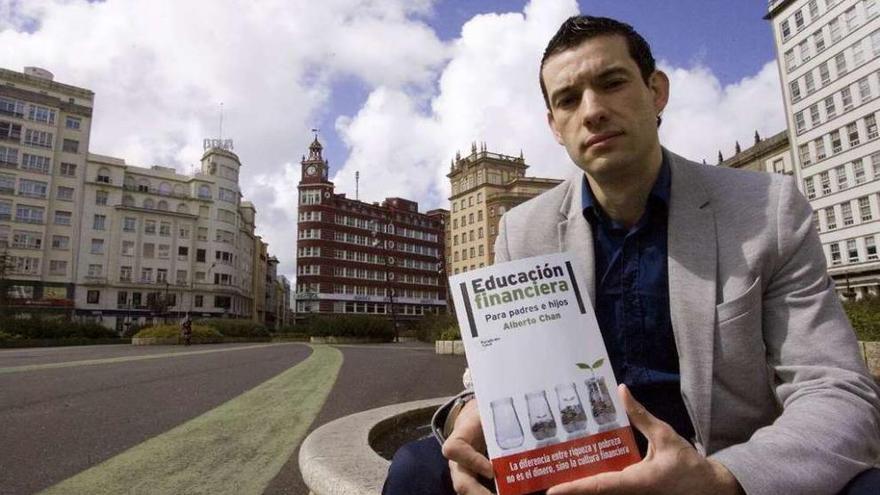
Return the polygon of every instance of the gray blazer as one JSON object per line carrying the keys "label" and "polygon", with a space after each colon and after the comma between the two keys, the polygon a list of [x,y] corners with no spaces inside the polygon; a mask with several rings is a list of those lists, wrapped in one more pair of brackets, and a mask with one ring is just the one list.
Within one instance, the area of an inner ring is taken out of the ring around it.
{"label": "gray blazer", "polygon": [[[696,449],[726,465],[748,494],[836,494],[853,476],[876,463],[880,455],[880,403],[877,386],[860,360],[855,337],[827,274],[824,255],[811,219],[812,209],[789,177],[696,164],[665,150],[671,169],[671,197],[668,234],[668,260],[670,312],[680,359],[682,397],[696,431]],[[509,211],[501,220],[494,254],[498,262],[561,251],[577,252],[591,299],[595,302],[594,257],[591,227],[582,214],[581,193],[583,175],[581,170],[555,188]]]}

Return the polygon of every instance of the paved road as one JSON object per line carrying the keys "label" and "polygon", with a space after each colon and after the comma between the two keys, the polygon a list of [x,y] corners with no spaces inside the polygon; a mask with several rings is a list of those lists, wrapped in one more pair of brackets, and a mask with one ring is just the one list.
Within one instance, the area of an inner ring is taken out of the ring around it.
{"label": "paved road", "polygon": [[[326,422],[351,413],[392,403],[451,394],[457,391],[464,362],[460,357],[436,356],[429,346],[414,344],[367,346],[312,347],[296,344],[244,344],[183,347],[96,346],[72,348],[0,350],[0,494],[28,494],[51,488],[48,493],[239,493],[306,494],[296,462],[298,444],[306,432]],[[169,456],[163,471],[143,466]]]}

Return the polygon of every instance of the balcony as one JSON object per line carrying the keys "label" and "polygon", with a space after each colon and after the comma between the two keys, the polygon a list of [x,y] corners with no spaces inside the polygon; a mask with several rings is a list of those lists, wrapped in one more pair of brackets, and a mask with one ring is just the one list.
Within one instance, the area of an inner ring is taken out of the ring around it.
{"label": "balcony", "polygon": [[19,196],[38,199],[46,199],[46,193],[44,192],[41,193],[37,192],[23,191],[19,191],[18,194]]}
{"label": "balcony", "polygon": [[35,224],[43,224],[44,222],[42,218],[15,217],[15,221],[20,223]]}
{"label": "balcony", "polygon": [[84,277],[86,284],[107,284],[108,280],[107,277],[98,275],[87,275]]}
{"label": "balcony", "polygon": [[11,169],[17,169],[18,167],[18,162],[16,161],[11,161],[3,159],[0,159],[0,168]]}

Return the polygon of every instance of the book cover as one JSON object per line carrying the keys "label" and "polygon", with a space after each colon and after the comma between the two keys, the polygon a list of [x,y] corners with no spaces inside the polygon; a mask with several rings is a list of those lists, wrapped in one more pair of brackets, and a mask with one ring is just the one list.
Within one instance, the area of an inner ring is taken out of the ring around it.
{"label": "book cover", "polygon": [[625,412],[616,391],[617,386],[595,315],[581,275],[576,270],[570,254],[560,253],[502,263],[450,277],[450,286],[478,404],[489,457],[492,463],[499,495],[525,494],[605,471],[619,470],[641,459]]}

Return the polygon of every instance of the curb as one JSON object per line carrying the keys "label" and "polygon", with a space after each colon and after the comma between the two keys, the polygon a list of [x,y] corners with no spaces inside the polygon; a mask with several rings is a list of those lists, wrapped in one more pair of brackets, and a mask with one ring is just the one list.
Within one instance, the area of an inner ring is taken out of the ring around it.
{"label": "curb", "polygon": [[433,409],[448,401],[449,397],[444,397],[403,403],[370,410],[344,417],[326,424],[313,431],[302,443],[299,454],[299,466],[304,481],[314,495],[378,495],[381,491],[390,463],[370,447],[370,439],[388,430],[399,419]]}

